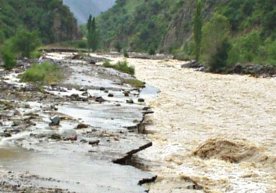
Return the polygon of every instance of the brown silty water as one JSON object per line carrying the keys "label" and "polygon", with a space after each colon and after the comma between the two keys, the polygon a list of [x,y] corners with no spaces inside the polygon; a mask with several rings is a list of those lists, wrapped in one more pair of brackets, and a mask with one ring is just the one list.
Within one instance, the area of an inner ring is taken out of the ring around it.
{"label": "brown silty water", "polygon": [[[150,165],[148,169],[158,174],[157,182],[151,186],[150,193],[193,192],[253,192],[260,193],[265,192],[269,193],[276,192],[276,86],[276,78],[255,78],[247,76],[233,75],[222,75],[199,72],[189,69],[183,69],[179,66],[184,62],[169,60],[126,59],[136,68],[137,78],[146,82],[150,85],[160,88],[161,92],[157,98],[152,99],[149,103],[155,112],[151,119],[152,124],[147,127],[148,136],[153,142],[153,147],[140,153],[140,157]],[[115,62],[123,58],[111,58]]]}

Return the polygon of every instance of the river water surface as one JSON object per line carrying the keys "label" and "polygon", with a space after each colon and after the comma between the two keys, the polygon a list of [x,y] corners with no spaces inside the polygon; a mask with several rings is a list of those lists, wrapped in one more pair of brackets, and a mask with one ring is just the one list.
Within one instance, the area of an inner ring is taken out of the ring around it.
{"label": "river water surface", "polygon": [[[212,74],[194,71],[193,69],[184,69],[180,67],[183,62],[168,60],[158,60],[128,59],[128,62],[136,68],[137,78],[160,89],[160,93],[157,98],[153,98],[149,103],[155,112],[152,118],[152,124],[147,127],[148,136],[153,142],[153,147],[140,153],[140,157],[152,164],[150,170],[157,173],[159,177],[156,183],[151,186],[150,193],[189,192],[250,192],[254,193],[271,192],[276,192],[276,78],[254,78],[249,76]],[[188,185],[193,182],[193,186]]]}

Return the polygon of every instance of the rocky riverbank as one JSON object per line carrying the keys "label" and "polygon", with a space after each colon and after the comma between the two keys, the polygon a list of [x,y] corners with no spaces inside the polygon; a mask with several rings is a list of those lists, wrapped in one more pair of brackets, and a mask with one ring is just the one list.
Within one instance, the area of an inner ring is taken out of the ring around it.
{"label": "rocky riverbank", "polygon": [[147,138],[140,133],[144,131],[144,121],[147,114],[153,113],[151,109],[146,106],[140,89],[135,88],[125,83],[124,79],[135,79],[130,75],[102,67],[101,63],[104,59],[99,57],[95,58],[88,57],[80,58],[71,53],[48,53],[38,62],[47,61],[57,64],[63,69],[64,77],[63,81],[58,84],[45,86],[23,83],[19,81],[18,75],[25,71],[30,65],[29,61],[20,62],[19,66],[11,72],[0,70],[0,142],[1,192],[90,192],[93,188],[93,192],[143,192],[147,190],[141,185],[145,182],[155,179],[153,174],[139,170],[129,164],[133,155],[153,145]]}

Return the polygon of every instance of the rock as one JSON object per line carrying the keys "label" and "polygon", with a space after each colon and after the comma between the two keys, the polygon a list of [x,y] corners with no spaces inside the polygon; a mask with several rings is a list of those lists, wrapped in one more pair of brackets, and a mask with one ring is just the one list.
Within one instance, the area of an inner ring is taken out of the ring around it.
{"label": "rock", "polygon": [[125,91],[124,94],[124,96],[128,97],[129,96],[129,92],[127,91]]}
{"label": "rock", "polygon": [[31,108],[29,104],[25,104],[24,108],[29,108],[27,109]]}
{"label": "rock", "polygon": [[58,109],[55,105],[51,105],[50,108],[51,109],[57,111]]}
{"label": "rock", "polygon": [[142,98],[140,98],[139,97],[138,102],[144,102],[146,101]]}
{"label": "rock", "polygon": [[114,94],[110,93],[109,92],[108,97],[114,97]]}
{"label": "rock", "polygon": [[0,133],[0,137],[9,137],[13,136],[9,133],[5,132],[4,133]]}
{"label": "rock", "polygon": [[83,94],[82,92],[82,96],[87,97],[88,96],[88,92],[86,90]]}
{"label": "rock", "polygon": [[86,143],[89,142],[85,139],[81,139],[80,142],[82,143]]}
{"label": "rock", "polygon": [[80,91],[85,92],[87,91],[87,88],[83,87],[82,88],[81,86]]}
{"label": "rock", "polygon": [[61,140],[61,135],[57,134],[53,134],[48,138],[56,140]]}
{"label": "rock", "polygon": [[100,87],[100,90],[103,91],[106,89],[104,87]]}
{"label": "rock", "polygon": [[106,100],[101,97],[96,97],[95,101],[100,103],[105,102],[105,101]]}
{"label": "rock", "polygon": [[133,104],[135,102],[131,99],[128,99],[126,102],[129,104]]}
{"label": "rock", "polygon": [[56,116],[52,118],[50,118],[51,122],[49,125],[52,126],[58,126],[60,123],[60,119],[61,121],[60,117]]}
{"label": "rock", "polygon": [[60,136],[61,134],[62,139],[67,140],[77,140],[77,134],[75,130],[73,129],[61,129],[59,132]]}
{"label": "rock", "polygon": [[81,123],[77,125],[76,129],[82,129],[90,127],[89,126],[89,125]]}
{"label": "rock", "polygon": [[88,144],[91,145],[98,145],[100,142],[100,140],[95,140],[93,141],[89,141]]}
{"label": "rock", "polygon": [[17,120],[14,120],[12,124],[12,126],[15,126],[13,127],[18,126],[21,124],[21,121]]}
{"label": "rock", "polygon": [[191,61],[180,66],[183,68],[200,68],[205,67],[203,65],[194,60]]}

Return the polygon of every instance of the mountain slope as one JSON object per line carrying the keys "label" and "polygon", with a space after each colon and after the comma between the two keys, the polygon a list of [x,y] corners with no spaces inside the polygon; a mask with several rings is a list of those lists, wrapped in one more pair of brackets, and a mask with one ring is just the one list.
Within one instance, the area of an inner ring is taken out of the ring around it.
{"label": "mountain slope", "polygon": [[[109,10],[98,17],[98,24],[102,38],[104,48],[116,47],[117,44],[121,44],[122,47],[135,51],[147,51],[155,49],[161,52],[171,52],[169,53],[181,52],[185,55],[185,49],[192,39],[193,23],[193,15],[195,8],[195,0],[176,0],[172,1],[164,0],[118,0],[115,5]],[[275,49],[276,27],[276,0],[246,0],[242,1],[238,0],[204,0],[203,15],[205,25],[213,15],[218,14],[224,16],[229,22],[231,27],[230,38],[230,43],[238,50],[245,49],[245,55],[249,55],[251,46],[247,46],[250,42],[252,38],[256,38],[255,42],[260,42],[260,44],[256,44],[256,49],[260,49],[259,53],[264,52],[258,56],[246,56],[235,61],[250,62],[261,62],[267,59],[262,57],[261,55],[272,58],[272,61],[265,61],[268,63],[276,63],[276,57],[273,53]]]}
{"label": "mountain slope", "polygon": [[90,14],[91,14],[94,16],[96,16],[112,7],[114,5],[115,1],[115,0],[72,0],[63,0],[64,4],[68,6],[74,14],[80,24],[87,22],[87,20]]}
{"label": "mountain slope", "polygon": [[23,26],[29,30],[37,30],[40,34],[41,38],[44,43],[48,43],[61,41],[74,39],[78,37],[78,27],[75,19],[70,11],[67,7],[63,5],[61,1],[57,0],[42,0],[38,1],[22,0],[0,0],[0,43],[5,39],[10,37],[14,35],[18,27]]}

